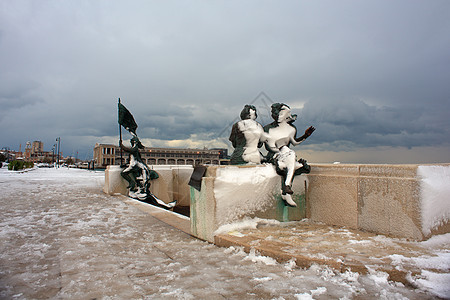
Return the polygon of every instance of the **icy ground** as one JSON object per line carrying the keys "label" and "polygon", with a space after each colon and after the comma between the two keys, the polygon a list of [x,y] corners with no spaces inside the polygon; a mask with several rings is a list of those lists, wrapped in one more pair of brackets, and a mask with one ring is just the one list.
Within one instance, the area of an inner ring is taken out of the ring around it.
{"label": "icy ground", "polygon": [[22,173],[12,172],[3,167],[0,172],[0,299],[223,299],[432,299],[437,296],[422,290],[388,281],[385,274],[360,275],[352,272],[339,273],[322,266],[314,266],[308,269],[296,268],[294,262],[280,264],[269,258],[261,256],[254,252],[247,254],[240,249],[218,247],[198,240],[163,223],[132,206],[127,205],[118,198],[101,193],[105,173],[74,169],[37,169]]}

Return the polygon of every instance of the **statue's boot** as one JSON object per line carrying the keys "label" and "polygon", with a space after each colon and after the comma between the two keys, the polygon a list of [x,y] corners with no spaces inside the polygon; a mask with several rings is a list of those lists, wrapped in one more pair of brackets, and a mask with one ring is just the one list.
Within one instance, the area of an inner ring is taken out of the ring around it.
{"label": "statue's boot", "polygon": [[297,205],[293,200],[290,194],[282,194],[282,198],[287,205],[291,207],[297,207]]}
{"label": "statue's boot", "polygon": [[282,194],[284,195],[289,194],[293,194],[293,192],[291,186],[291,185],[285,183],[289,182],[284,178],[286,178],[283,174],[281,180],[281,184]]}

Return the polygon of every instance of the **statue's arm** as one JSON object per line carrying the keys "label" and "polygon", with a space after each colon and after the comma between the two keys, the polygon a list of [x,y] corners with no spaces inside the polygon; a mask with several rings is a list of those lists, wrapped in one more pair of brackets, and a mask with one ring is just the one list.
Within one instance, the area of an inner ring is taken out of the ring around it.
{"label": "statue's arm", "polygon": [[258,148],[261,148],[263,144],[267,142],[268,140],[268,134],[266,132],[262,131],[258,144]]}
{"label": "statue's arm", "polygon": [[304,141],[306,139],[315,131],[315,127],[311,126],[310,127],[306,129],[304,135],[298,138],[296,137],[292,140],[291,141],[293,145],[297,145]]}
{"label": "statue's arm", "polygon": [[131,149],[123,145],[122,141],[119,141],[119,145],[122,150],[128,153],[132,152],[131,151]]}
{"label": "statue's arm", "polygon": [[265,144],[266,146],[266,150],[276,153],[280,152],[279,151],[278,147],[276,147],[275,140],[273,139],[268,139]]}
{"label": "statue's arm", "polygon": [[232,130],[229,139],[232,143],[232,144],[235,149],[237,145],[237,141],[239,134],[239,127],[237,123],[235,123],[232,128]]}
{"label": "statue's arm", "polygon": [[229,140],[232,144],[233,147],[236,148],[235,137],[236,133],[235,132],[235,123],[232,127],[232,129],[230,135]]}

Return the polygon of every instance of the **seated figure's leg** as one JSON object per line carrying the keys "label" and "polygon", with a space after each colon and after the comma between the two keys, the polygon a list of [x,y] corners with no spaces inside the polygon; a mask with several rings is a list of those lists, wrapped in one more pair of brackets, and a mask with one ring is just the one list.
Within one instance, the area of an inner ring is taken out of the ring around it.
{"label": "seated figure's leg", "polygon": [[285,179],[285,187],[284,191],[289,194],[293,194],[292,188],[291,190],[294,175],[294,171],[293,168],[289,168],[287,174],[286,178]]}
{"label": "seated figure's leg", "polygon": [[282,170],[282,175],[284,178],[284,182],[282,182],[282,187],[283,192],[289,194],[294,194],[291,188],[294,176],[296,175],[294,172],[302,166],[299,162],[296,161],[296,156],[294,151],[286,147],[284,147],[281,154],[276,158],[277,169]]}
{"label": "seated figure's leg", "polygon": [[293,192],[290,185],[285,183],[287,182],[286,176],[282,176],[281,178],[281,182],[282,194],[284,195],[289,194],[293,194]]}
{"label": "seated figure's leg", "polygon": [[132,172],[130,172],[128,176],[131,178],[130,183],[130,190],[132,191],[136,191],[137,189],[137,180],[135,174]]}
{"label": "seated figure's leg", "polygon": [[289,184],[285,184],[288,182],[287,176],[288,174],[288,170],[287,166],[282,162],[277,160],[276,159],[275,164],[277,174],[281,176],[281,184],[282,192],[284,195],[287,194],[291,194],[293,193],[291,189]]}

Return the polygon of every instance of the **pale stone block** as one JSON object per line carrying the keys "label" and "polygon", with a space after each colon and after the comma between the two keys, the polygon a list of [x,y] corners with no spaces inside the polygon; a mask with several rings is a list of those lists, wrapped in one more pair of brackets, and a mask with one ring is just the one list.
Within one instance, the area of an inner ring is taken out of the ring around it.
{"label": "pale stone block", "polygon": [[159,199],[166,203],[169,203],[173,201],[173,177],[171,168],[156,168],[156,167],[152,169],[158,173],[159,178],[150,181],[151,185],[150,186],[150,192],[156,196]]}
{"label": "pale stone block", "polygon": [[177,206],[190,206],[190,188],[189,183],[191,176],[193,172],[193,167],[177,167],[172,169],[173,175],[173,199],[177,201]]}
{"label": "pale stone block", "polygon": [[307,178],[304,174],[300,176],[296,176],[293,182],[292,189],[294,192],[292,198],[297,205],[297,207],[291,207],[287,206],[282,199],[281,194],[281,177],[279,180],[274,189],[273,198],[269,206],[264,209],[258,210],[254,213],[246,213],[250,217],[256,217],[264,219],[274,219],[282,222],[299,221],[306,218],[306,194]]}
{"label": "pale stone block", "polygon": [[[308,176],[308,184],[306,196],[307,202],[307,215],[311,220],[321,222],[332,225],[345,226],[352,228],[357,228],[358,224],[357,181],[357,176],[341,176],[314,174],[311,172]],[[354,172],[354,167],[349,170]]]}
{"label": "pale stone block", "polygon": [[105,181],[103,189],[104,193],[111,195],[117,194],[128,195],[128,183],[120,174],[123,169],[119,166],[115,165],[109,165],[105,171]]}
{"label": "pale stone block", "polygon": [[216,217],[216,204],[214,196],[214,177],[203,177],[201,185],[201,192],[190,186],[191,196],[190,218],[191,220],[191,234],[199,238],[214,243],[214,233],[218,228]]}
{"label": "pale stone block", "polygon": [[191,231],[194,236],[213,242],[214,238],[214,232],[222,225],[228,224],[239,221],[246,217],[255,217],[288,221],[300,220],[305,217],[305,188],[306,176],[297,176],[294,180],[293,188],[294,192],[293,199],[299,207],[287,207],[281,199],[281,177],[277,175],[272,165],[258,165],[256,166],[213,166],[208,168],[202,180],[201,191],[198,191],[191,187]]}
{"label": "pale stone block", "polygon": [[417,180],[412,178],[398,178],[362,177],[359,182],[359,228],[365,230],[393,236],[411,238],[419,240],[423,238],[421,231],[419,187]]}

